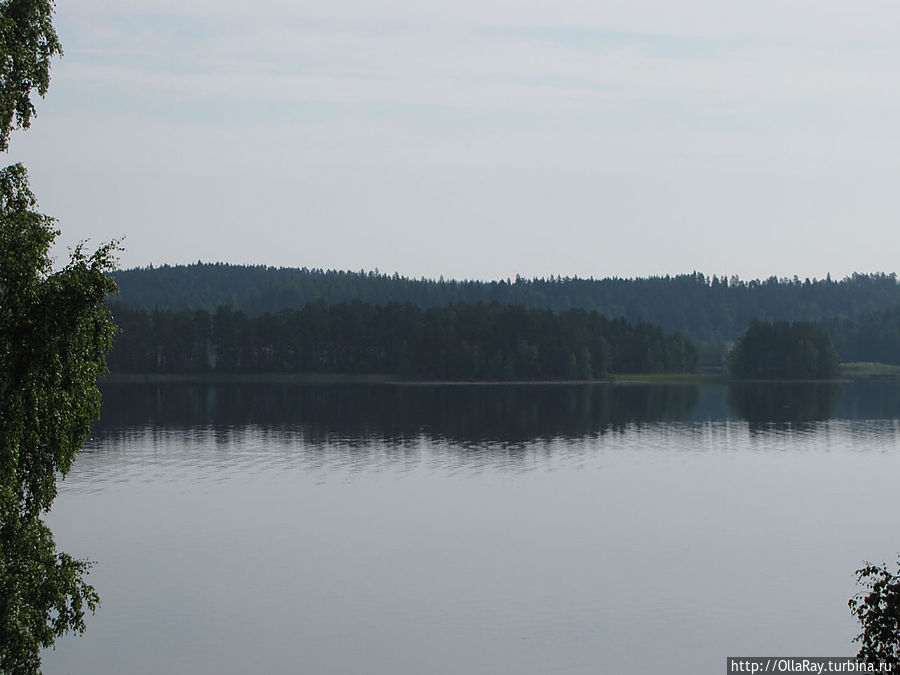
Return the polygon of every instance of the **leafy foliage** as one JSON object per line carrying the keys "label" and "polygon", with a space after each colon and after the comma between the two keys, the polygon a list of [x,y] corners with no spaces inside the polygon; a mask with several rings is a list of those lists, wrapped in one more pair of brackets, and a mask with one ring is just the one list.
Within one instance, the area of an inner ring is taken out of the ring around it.
{"label": "leafy foliage", "polygon": [[773,323],[753,321],[747,331],[736,344],[729,357],[729,370],[732,377],[743,379],[793,379],[798,380],[835,378],[840,374],[837,354],[824,331],[814,324],[798,322],[794,323],[780,322]]}
{"label": "leafy foliage", "polygon": [[0,285],[0,484],[14,487],[27,515],[47,510],[56,494],[56,473],[66,474],[74,456],[89,435],[93,421],[99,414],[100,399],[95,380],[104,372],[106,352],[110,349],[115,328],[104,302],[106,295],[115,291],[115,284],[105,272],[113,268],[114,244],[108,244],[89,256],[77,247],[67,267],[55,273],[50,273],[49,245],[57,234],[53,220],[32,210],[36,202],[27,187],[24,168],[18,164],[0,171],[0,190],[6,191],[0,198]]}
{"label": "leafy foliage", "polygon": [[96,380],[105,370],[105,357],[116,331],[104,299],[116,287],[108,273],[113,267],[115,244],[108,244],[89,256],[77,247],[66,268],[52,273],[49,248],[57,233],[54,220],[35,211],[36,201],[28,186],[26,171],[20,164],[0,170],[0,518],[0,605],[0,666],[8,672],[35,672],[39,664],[39,649],[51,645],[55,637],[69,630],[82,630],[84,609],[95,609],[97,593],[81,579],[89,565],[56,551],[52,535],[40,519],[56,498],[56,476],[65,475],[88,436],[101,404]]}
{"label": "leafy foliage", "polygon": [[28,128],[35,109],[31,99],[32,91],[44,97],[48,89],[50,80],[50,60],[63,52],[52,22],[53,0],[4,0],[0,5],[0,151],[7,150],[10,131],[16,128]]}
{"label": "leafy foliage", "polygon": [[[51,532],[38,517],[22,518],[17,514],[4,512],[2,538],[0,542],[2,561],[0,572],[0,673],[39,673],[40,650],[52,646],[56,638],[70,631],[82,632],[85,628],[84,615],[86,610],[94,611],[99,603],[97,592],[82,579],[91,566],[88,562],[76,560],[64,553],[57,553]],[[9,501],[3,501],[3,508],[9,507]]]}
{"label": "leafy foliage", "polygon": [[[38,213],[24,167],[18,164],[0,170],[0,671],[12,673],[39,673],[41,651],[67,631],[83,631],[85,610],[94,610],[99,601],[95,590],[83,580],[90,564],[57,551],[52,534],[40,518],[56,498],[56,476],[65,475],[99,414],[100,399],[96,381],[102,372],[115,329],[103,300],[116,288],[108,273],[113,269],[114,244],[108,244],[89,256],[78,246],[65,269],[53,273],[48,250],[58,233],[53,219]],[[11,130],[28,127],[35,112],[31,94],[45,95],[50,83],[50,60],[62,50],[52,23],[53,0],[0,0],[0,151],[7,151]]]}
{"label": "leafy foliage", "polygon": [[900,568],[896,574],[891,572],[886,565],[875,565],[868,563],[856,572],[858,582],[868,589],[868,594],[861,593],[849,601],[849,607],[861,624],[862,632],[854,639],[861,644],[857,657],[867,662],[880,662],[890,664],[895,668],[900,667]]}

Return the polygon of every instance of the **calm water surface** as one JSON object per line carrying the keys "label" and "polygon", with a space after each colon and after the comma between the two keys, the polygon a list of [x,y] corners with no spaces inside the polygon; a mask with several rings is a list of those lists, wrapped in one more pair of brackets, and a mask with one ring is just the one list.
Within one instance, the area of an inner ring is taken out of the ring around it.
{"label": "calm water surface", "polygon": [[855,590],[853,571],[864,560],[893,561],[899,551],[900,387],[872,384],[834,386],[593,386],[407,386],[128,385],[105,388],[104,421],[64,482],[49,520],[61,549],[98,562],[90,578],[104,602],[83,637],[65,638],[44,655],[45,673],[463,673],[723,673],[726,655],[851,655],[856,626],[845,604]]}

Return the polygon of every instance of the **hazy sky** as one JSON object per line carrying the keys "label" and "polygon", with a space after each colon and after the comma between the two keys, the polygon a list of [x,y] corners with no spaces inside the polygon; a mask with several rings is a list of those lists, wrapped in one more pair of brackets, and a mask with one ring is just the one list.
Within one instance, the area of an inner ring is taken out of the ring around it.
{"label": "hazy sky", "polygon": [[15,134],[7,160],[26,163],[43,211],[60,219],[62,248],[86,237],[94,243],[125,236],[124,266],[202,261],[394,271],[405,275],[489,279],[516,275],[639,276],[698,271],[747,277],[831,275],[900,269],[900,6],[896,2],[804,0],[705,1],[487,0],[423,1],[339,0],[317,3],[289,0],[60,0],[55,20],[66,54],[54,64],[51,88],[29,132]]}

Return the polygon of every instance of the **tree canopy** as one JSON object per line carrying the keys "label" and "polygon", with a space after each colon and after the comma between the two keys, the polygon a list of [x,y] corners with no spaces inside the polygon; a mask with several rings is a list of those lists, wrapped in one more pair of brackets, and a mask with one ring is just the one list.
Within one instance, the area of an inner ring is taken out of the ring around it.
{"label": "tree canopy", "polygon": [[[88,255],[78,246],[64,269],[53,271],[49,250],[58,233],[53,219],[38,212],[24,166],[17,164],[0,170],[0,672],[34,673],[40,670],[40,652],[67,631],[83,631],[85,611],[97,608],[98,594],[83,578],[91,564],[58,551],[51,532],[42,519],[56,496],[56,477],[66,474],[89,434],[101,407],[96,378],[102,373],[115,329],[104,298],[116,288],[108,273],[113,269],[115,245],[111,243]],[[31,94],[45,95],[49,84],[50,59],[62,51],[52,24],[53,3],[49,0],[0,0],[0,151],[7,150],[11,131],[28,127],[35,112]]]}
{"label": "tree canopy", "polygon": [[729,356],[729,371],[732,377],[743,379],[784,379],[803,380],[836,378],[840,372],[837,354],[826,333],[816,325],[809,323],[766,322],[752,321],[747,331],[738,341]]}
{"label": "tree canopy", "polygon": [[10,132],[17,128],[28,128],[35,110],[31,97],[33,92],[43,97],[49,88],[51,59],[63,52],[52,22],[54,3],[50,0],[4,0],[0,5],[0,151],[5,151],[8,146]]}
{"label": "tree canopy", "polygon": [[67,630],[84,630],[84,610],[96,607],[97,594],[82,578],[89,565],[56,551],[51,532],[40,519],[56,497],[56,476],[66,474],[99,415],[100,398],[96,383],[105,368],[105,356],[110,347],[115,329],[103,299],[116,287],[106,272],[112,269],[114,246],[108,244],[89,256],[78,247],[65,268],[53,273],[48,250],[57,233],[53,219],[36,212],[36,200],[29,190],[25,170],[20,164],[0,170],[0,563],[0,671],[33,672],[39,667],[39,652]]}
{"label": "tree canopy", "polygon": [[[161,266],[117,271],[115,275],[120,291],[117,301],[132,309],[204,310],[213,314],[221,305],[251,318],[287,309],[300,310],[308,304],[320,301],[328,305],[358,301],[378,305],[411,303],[424,309],[455,304],[500,304],[560,312],[579,309],[629,321],[653,323],[668,333],[679,332],[695,341],[701,368],[720,370],[732,341],[740,337],[752,320],[819,323],[828,333],[844,361],[871,360],[900,364],[900,311],[900,285],[895,274],[854,274],[839,280],[770,277],[764,280],[743,280],[735,276],[706,276],[700,273],[631,279],[558,277],[488,281],[416,279],[370,271],[357,272],[302,268],[282,268],[199,262],[191,265]],[[867,327],[875,323],[876,333]]]}
{"label": "tree canopy", "polygon": [[119,301],[128,307],[148,309],[201,309],[213,313],[220,305],[253,316],[288,309],[302,309],[307,303],[320,301],[330,304],[358,301],[380,305],[413,303],[423,308],[453,304],[496,303],[562,312],[571,309],[593,310],[608,317],[655,323],[667,332],[677,331],[701,341],[738,339],[753,319],[768,321],[819,321],[825,319],[848,319],[900,306],[900,285],[895,274],[854,274],[842,280],[769,277],[764,280],[742,280],[735,276],[706,276],[699,273],[634,279],[559,277],[488,281],[418,279],[372,272],[198,263],[189,265],[151,267],[117,271],[115,275],[120,290]]}

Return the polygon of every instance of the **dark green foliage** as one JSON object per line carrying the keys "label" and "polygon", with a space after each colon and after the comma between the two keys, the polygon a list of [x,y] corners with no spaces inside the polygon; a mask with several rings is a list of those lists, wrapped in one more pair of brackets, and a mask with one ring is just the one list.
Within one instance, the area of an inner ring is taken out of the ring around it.
{"label": "dark green foliage", "polygon": [[681,372],[694,370],[697,358],[693,344],[680,334],[666,335],[657,327],[646,323],[632,324],[622,319],[611,320],[591,311],[573,310],[559,313],[497,304],[458,304],[422,309],[414,305],[390,303],[383,306],[357,302],[328,305],[318,301],[298,310],[285,310],[252,318],[221,306],[213,315],[203,311],[136,310],[118,305],[113,308],[122,334],[109,360],[113,372],[163,373],[232,372],[298,372],[391,373],[414,379],[463,380],[503,380],[592,379],[613,372]]}
{"label": "dark green foliage", "polygon": [[0,519],[0,667],[6,672],[37,672],[40,649],[68,630],[82,630],[84,609],[93,609],[98,601],[93,589],[81,580],[88,565],[56,552],[51,533],[40,519],[55,499],[57,476],[65,475],[88,436],[101,406],[96,380],[105,370],[105,356],[116,330],[103,300],[116,288],[107,272],[113,268],[112,244],[87,257],[78,247],[66,268],[52,273],[48,248],[57,234],[53,219],[36,212],[24,167],[15,165],[0,171]]}
{"label": "dark green foliage", "polygon": [[0,3],[0,151],[7,150],[10,131],[16,128],[28,128],[35,109],[30,97],[33,91],[42,96],[46,95],[50,80],[50,61],[53,56],[61,54],[62,50],[52,23],[54,4],[51,0],[6,0]]}
{"label": "dark green foliage", "polygon": [[829,335],[843,362],[876,362],[900,365],[900,306],[881,311],[870,313],[854,319],[834,319],[822,321],[821,325]]}
{"label": "dark green foliage", "polygon": [[23,166],[16,165],[0,171],[0,254],[0,484],[13,487],[28,516],[48,509],[56,494],[56,472],[66,474],[74,456],[89,435],[92,423],[99,415],[100,400],[95,381],[105,371],[104,358],[111,345],[115,327],[103,300],[116,286],[106,273],[113,265],[111,244],[86,257],[79,246],[66,267],[52,274],[48,248],[57,234],[53,219],[33,211],[36,201],[28,189]]}
{"label": "dark green foliage", "polygon": [[895,668],[900,667],[900,568],[896,574],[891,572],[885,565],[875,565],[868,563],[856,572],[858,581],[869,592],[855,596],[849,602],[849,607],[861,624],[862,632],[854,639],[861,644],[857,657],[865,662],[890,664]]}
{"label": "dark green foliage", "polygon": [[[57,551],[51,532],[41,519],[56,497],[56,478],[66,474],[89,434],[101,407],[97,379],[105,370],[105,358],[115,330],[104,300],[116,288],[108,273],[113,269],[112,243],[87,256],[79,246],[64,269],[53,273],[48,251],[58,233],[52,219],[37,212],[24,167],[15,164],[0,171],[0,672],[30,674],[40,671],[40,652],[67,631],[84,631],[84,611],[95,609],[99,601],[95,590],[83,580],[90,564]],[[11,130],[28,127],[35,112],[31,99],[33,91],[43,97],[49,86],[50,59],[62,51],[52,24],[53,0],[0,0],[0,152],[7,149]]]}
{"label": "dark green foliage", "polygon": [[99,603],[98,594],[83,579],[90,567],[90,563],[76,560],[64,553],[57,553],[51,532],[38,517],[24,518],[14,513],[4,512],[1,516],[4,523],[0,551],[3,566],[0,570],[0,673],[37,673],[40,667],[40,651],[53,645],[56,638],[70,631],[81,632],[85,629],[84,616],[86,610],[94,611]]}
{"label": "dark green foliage", "polygon": [[723,342],[737,339],[752,319],[771,321],[810,321],[851,319],[900,305],[900,287],[894,274],[856,274],[839,281],[772,277],[762,281],[691,274],[637,279],[606,278],[602,279],[565,278],[500,280],[491,282],[413,279],[374,272],[349,272],[200,263],[192,265],[138,269],[116,272],[123,304],[133,308],[200,309],[213,312],[221,305],[251,316],[298,308],[319,300],[327,304],[357,301],[378,305],[411,303],[424,308],[454,304],[496,303],[559,312],[578,308],[612,317],[622,317],[633,323],[644,321],[660,326],[666,332],[678,331],[708,345],[710,365],[717,365]]}
{"label": "dark green foliage", "polygon": [[824,331],[814,324],[799,322],[794,323],[780,322],[773,323],[753,321],[747,331],[739,340],[729,356],[729,371],[732,377],[740,379],[787,379],[796,380],[829,379],[837,377],[840,373],[837,354]]}

